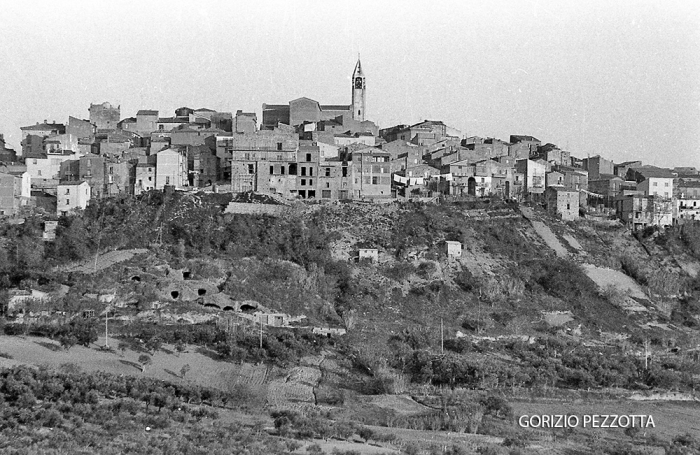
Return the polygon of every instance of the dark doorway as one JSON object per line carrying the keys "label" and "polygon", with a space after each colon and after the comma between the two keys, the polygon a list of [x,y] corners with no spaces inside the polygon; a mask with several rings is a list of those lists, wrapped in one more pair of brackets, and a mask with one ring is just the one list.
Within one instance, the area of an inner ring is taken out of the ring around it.
{"label": "dark doorway", "polygon": [[180,294],[179,291],[171,291],[171,297],[174,299],[178,299]]}
{"label": "dark doorway", "polygon": [[474,177],[470,177],[468,180],[468,194],[474,196],[476,195],[476,181]]}

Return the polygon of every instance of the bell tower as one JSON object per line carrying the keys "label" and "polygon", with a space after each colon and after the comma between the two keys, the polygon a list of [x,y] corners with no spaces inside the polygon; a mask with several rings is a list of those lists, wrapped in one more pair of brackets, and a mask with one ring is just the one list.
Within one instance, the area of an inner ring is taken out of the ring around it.
{"label": "bell tower", "polygon": [[355,67],[352,78],[352,118],[357,121],[361,122],[365,120],[365,107],[366,85],[365,77],[362,70],[359,55],[358,56],[358,60]]}

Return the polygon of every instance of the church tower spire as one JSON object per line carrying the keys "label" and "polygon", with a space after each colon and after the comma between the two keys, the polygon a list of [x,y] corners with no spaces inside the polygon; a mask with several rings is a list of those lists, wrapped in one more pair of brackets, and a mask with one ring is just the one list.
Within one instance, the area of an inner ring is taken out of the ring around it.
{"label": "church tower spire", "polygon": [[366,86],[366,82],[364,74],[362,70],[359,54],[358,55],[358,59],[352,77],[352,110],[353,108],[352,116],[354,120],[361,121],[365,121],[365,108]]}

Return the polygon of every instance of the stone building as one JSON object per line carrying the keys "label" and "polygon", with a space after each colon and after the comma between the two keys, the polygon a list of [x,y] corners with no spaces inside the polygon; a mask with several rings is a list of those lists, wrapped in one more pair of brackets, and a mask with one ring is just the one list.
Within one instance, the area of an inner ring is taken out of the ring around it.
{"label": "stone building", "polygon": [[116,130],[117,126],[120,121],[120,106],[115,107],[108,102],[106,102],[99,104],[91,104],[89,110],[89,122],[95,126],[97,130]]}
{"label": "stone building", "polygon": [[168,148],[158,152],[156,156],[156,172],[155,189],[162,189],[166,186],[172,186],[178,189],[188,185],[187,172],[187,159],[183,150],[172,148]]}
{"label": "stone building", "polygon": [[25,172],[0,172],[0,216],[13,216],[17,214],[20,208],[29,204],[31,193],[31,181],[29,173]]}
{"label": "stone building", "polygon": [[579,218],[579,192],[566,189],[566,188],[558,186],[549,186],[545,192],[545,200],[547,205],[547,209],[549,213],[560,216],[563,221],[571,221]]}
{"label": "stone building", "polygon": [[145,192],[155,189],[156,169],[155,159],[152,159],[140,162],[136,164],[135,173],[134,194],[139,195]]}
{"label": "stone building", "polygon": [[84,120],[69,116],[69,121],[66,127],[66,133],[71,134],[78,138],[79,140],[86,139],[90,141],[94,140],[95,135],[96,131],[96,126],[88,120]]}
{"label": "stone building", "polygon": [[57,187],[57,215],[66,215],[73,211],[84,209],[88,206],[91,195],[90,194],[90,187],[87,182],[80,181],[76,182],[70,182],[60,183]]}
{"label": "stone building", "polygon": [[614,174],[614,163],[610,160],[605,159],[599,155],[594,156],[583,159],[583,169],[588,171],[589,180],[599,180],[602,175],[610,175]]}
{"label": "stone building", "polygon": [[275,129],[280,123],[295,127],[307,123],[314,124],[314,129],[325,122],[338,122],[344,125],[345,130],[353,134],[357,132],[371,132],[375,135],[378,130],[374,123],[366,120],[366,79],[358,59],[352,78],[352,101],[351,105],[322,104],[315,100],[305,97],[298,98],[291,101],[287,105],[269,104],[262,104],[262,122],[261,129]]}

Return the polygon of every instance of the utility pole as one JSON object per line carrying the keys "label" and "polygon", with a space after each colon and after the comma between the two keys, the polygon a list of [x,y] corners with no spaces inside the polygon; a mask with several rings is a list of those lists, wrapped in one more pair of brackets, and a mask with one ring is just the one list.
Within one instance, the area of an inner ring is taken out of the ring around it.
{"label": "utility pole", "polygon": [[444,329],[443,320],[441,317],[441,353],[445,354],[444,353]]}
{"label": "utility pole", "polygon": [[648,359],[649,353],[648,348],[649,342],[648,338],[646,339],[645,340],[644,345],[645,353],[644,351],[645,357],[645,370],[648,370]]}
{"label": "utility pole", "polygon": [[260,349],[264,348],[263,347],[263,328],[262,317],[262,313],[259,314],[260,330],[259,337]]}
{"label": "utility pole", "polygon": [[105,347],[108,348],[108,318],[109,306],[107,306],[105,314]]}

